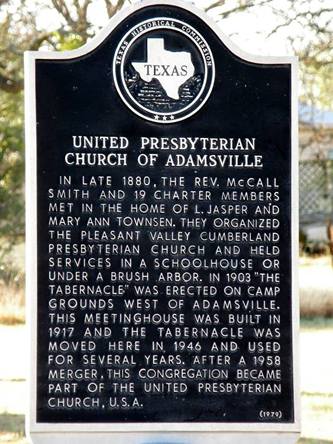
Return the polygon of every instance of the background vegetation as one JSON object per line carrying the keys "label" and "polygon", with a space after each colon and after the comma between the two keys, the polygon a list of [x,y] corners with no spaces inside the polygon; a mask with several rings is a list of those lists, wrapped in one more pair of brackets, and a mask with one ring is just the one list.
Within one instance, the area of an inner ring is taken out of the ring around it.
{"label": "background vegetation", "polygon": [[[24,158],[23,103],[23,54],[25,50],[49,49],[58,51],[77,48],[93,37],[102,25],[119,10],[131,2],[124,0],[0,0],[0,323],[15,324],[24,322],[23,260],[24,240]],[[332,108],[333,98],[333,1],[328,0],[196,0],[195,4],[220,22],[223,29],[232,29],[228,35],[239,44],[241,34],[246,31],[250,40],[255,39],[258,30],[261,39],[269,42],[284,41],[286,49],[300,57],[301,101],[319,108]],[[333,359],[321,365],[320,386],[314,386],[312,379],[317,373],[316,366],[320,359],[321,353],[327,357],[327,349],[320,349],[319,344],[329,347],[333,340],[333,325],[331,320],[333,309],[331,266],[328,258],[311,259],[303,258],[301,263],[302,315],[308,319],[302,322],[302,339],[305,352],[302,364],[305,380],[303,387],[304,435],[303,444],[333,442],[333,392],[332,379]],[[0,366],[0,443],[11,442],[26,442],[23,436],[23,404],[26,370],[22,363],[27,357],[22,345],[25,334],[24,326],[0,326],[0,354],[12,357]],[[255,17],[256,29],[247,29],[247,24],[250,16]],[[320,127],[315,136],[320,140]]]}

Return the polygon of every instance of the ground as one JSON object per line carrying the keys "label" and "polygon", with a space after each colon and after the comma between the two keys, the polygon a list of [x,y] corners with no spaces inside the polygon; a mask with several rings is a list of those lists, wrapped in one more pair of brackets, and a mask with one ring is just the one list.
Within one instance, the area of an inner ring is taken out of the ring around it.
{"label": "ground", "polygon": [[315,258],[302,257],[300,260],[299,274],[301,315],[304,317],[318,317],[323,316],[333,318],[333,278],[332,259],[327,256]]}
{"label": "ground", "polygon": [[[300,444],[326,444],[333,443],[333,353],[328,352],[332,350],[333,338],[333,320],[325,320],[317,319],[302,322],[300,339],[301,349],[301,381],[302,403],[302,437]],[[28,397],[26,391],[26,367],[23,363],[28,362],[28,352],[29,346],[26,331],[26,326],[0,326],[0,354],[9,358],[3,360],[0,369],[0,444],[8,443],[23,444],[27,442],[24,437],[24,414]]]}

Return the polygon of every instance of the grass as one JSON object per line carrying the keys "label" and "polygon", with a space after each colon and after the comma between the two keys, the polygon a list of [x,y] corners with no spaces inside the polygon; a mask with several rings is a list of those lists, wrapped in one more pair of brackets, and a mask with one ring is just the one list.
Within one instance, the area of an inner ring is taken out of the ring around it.
{"label": "grass", "polygon": [[312,437],[310,438],[318,437],[318,439],[322,439],[330,438],[329,442],[333,442],[333,394],[317,393],[306,393],[302,392],[302,435]]}
{"label": "grass", "polygon": [[0,444],[28,444],[28,440],[25,436],[25,418],[23,414],[10,414],[6,412],[0,415]]}
{"label": "grass", "polygon": [[[3,413],[0,417],[0,432],[10,434],[19,437],[23,437],[24,435],[24,424],[25,418],[24,420],[24,415],[20,414],[15,414]],[[0,437],[0,441],[1,443],[1,439]]]}
{"label": "grass", "polygon": [[306,318],[323,317],[333,317],[333,275],[332,260],[328,255],[314,259],[310,259],[306,257],[301,257],[300,260],[299,274],[300,292],[300,308],[301,316]]}
{"label": "grass", "polygon": [[333,441],[322,440],[312,439],[301,438],[298,442],[298,444],[332,444],[333,442]]}
{"label": "grass", "polygon": [[331,353],[333,340],[333,319],[320,317],[311,319],[301,319],[301,326],[300,345],[301,359],[300,363],[301,373],[301,396],[302,434],[303,438],[299,443],[306,444],[324,444],[333,443],[333,354]]}
{"label": "grass", "polygon": [[25,321],[25,301],[24,288],[13,285],[11,286],[0,284],[0,324],[6,325],[10,325],[23,324]]}
{"label": "grass", "polygon": [[25,247],[23,243],[12,248],[11,251],[4,250],[4,246],[0,244],[0,252],[2,253],[0,257],[0,324],[9,325],[21,324],[25,322],[25,303],[24,280],[24,253]]}
{"label": "grass", "polygon": [[318,317],[312,318],[306,318],[302,317],[300,322],[301,328],[301,330],[305,332],[306,331],[327,330],[333,330],[333,318]]}

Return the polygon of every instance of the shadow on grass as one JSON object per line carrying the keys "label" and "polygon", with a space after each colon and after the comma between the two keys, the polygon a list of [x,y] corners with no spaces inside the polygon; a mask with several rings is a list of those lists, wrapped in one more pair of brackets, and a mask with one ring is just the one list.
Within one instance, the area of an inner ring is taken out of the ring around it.
{"label": "shadow on grass", "polygon": [[0,415],[0,433],[7,433],[16,434],[21,437],[24,436],[25,430],[25,422],[24,415],[20,415],[4,413]]}
{"label": "shadow on grass", "polygon": [[329,330],[333,329],[333,317],[302,317],[300,322],[301,330],[313,330],[311,331],[318,330]]}
{"label": "shadow on grass", "polygon": [[332,444],[333,442],[333,441],[329,440],[322,440],[307,438],[302,438],[296,443],[299,444]]}

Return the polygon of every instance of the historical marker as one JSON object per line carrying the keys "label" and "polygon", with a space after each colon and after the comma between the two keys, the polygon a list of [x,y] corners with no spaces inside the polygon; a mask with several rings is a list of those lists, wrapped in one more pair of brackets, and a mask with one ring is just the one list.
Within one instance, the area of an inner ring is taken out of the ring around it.
{"label": "historical marker", "polygon": [[293,259],[297,251],[297,195],[295,59],[250,57],[233,46],[204,14],[178,1],[145,1],[116,16],[101,34],[81,49],[62,53],[28,52],[26,57],[28,289],[31,311],[32,357],[29,432],[34,442],[127,442],[224,442],[295,442],[299,428],[297,378],[297,298]]}

